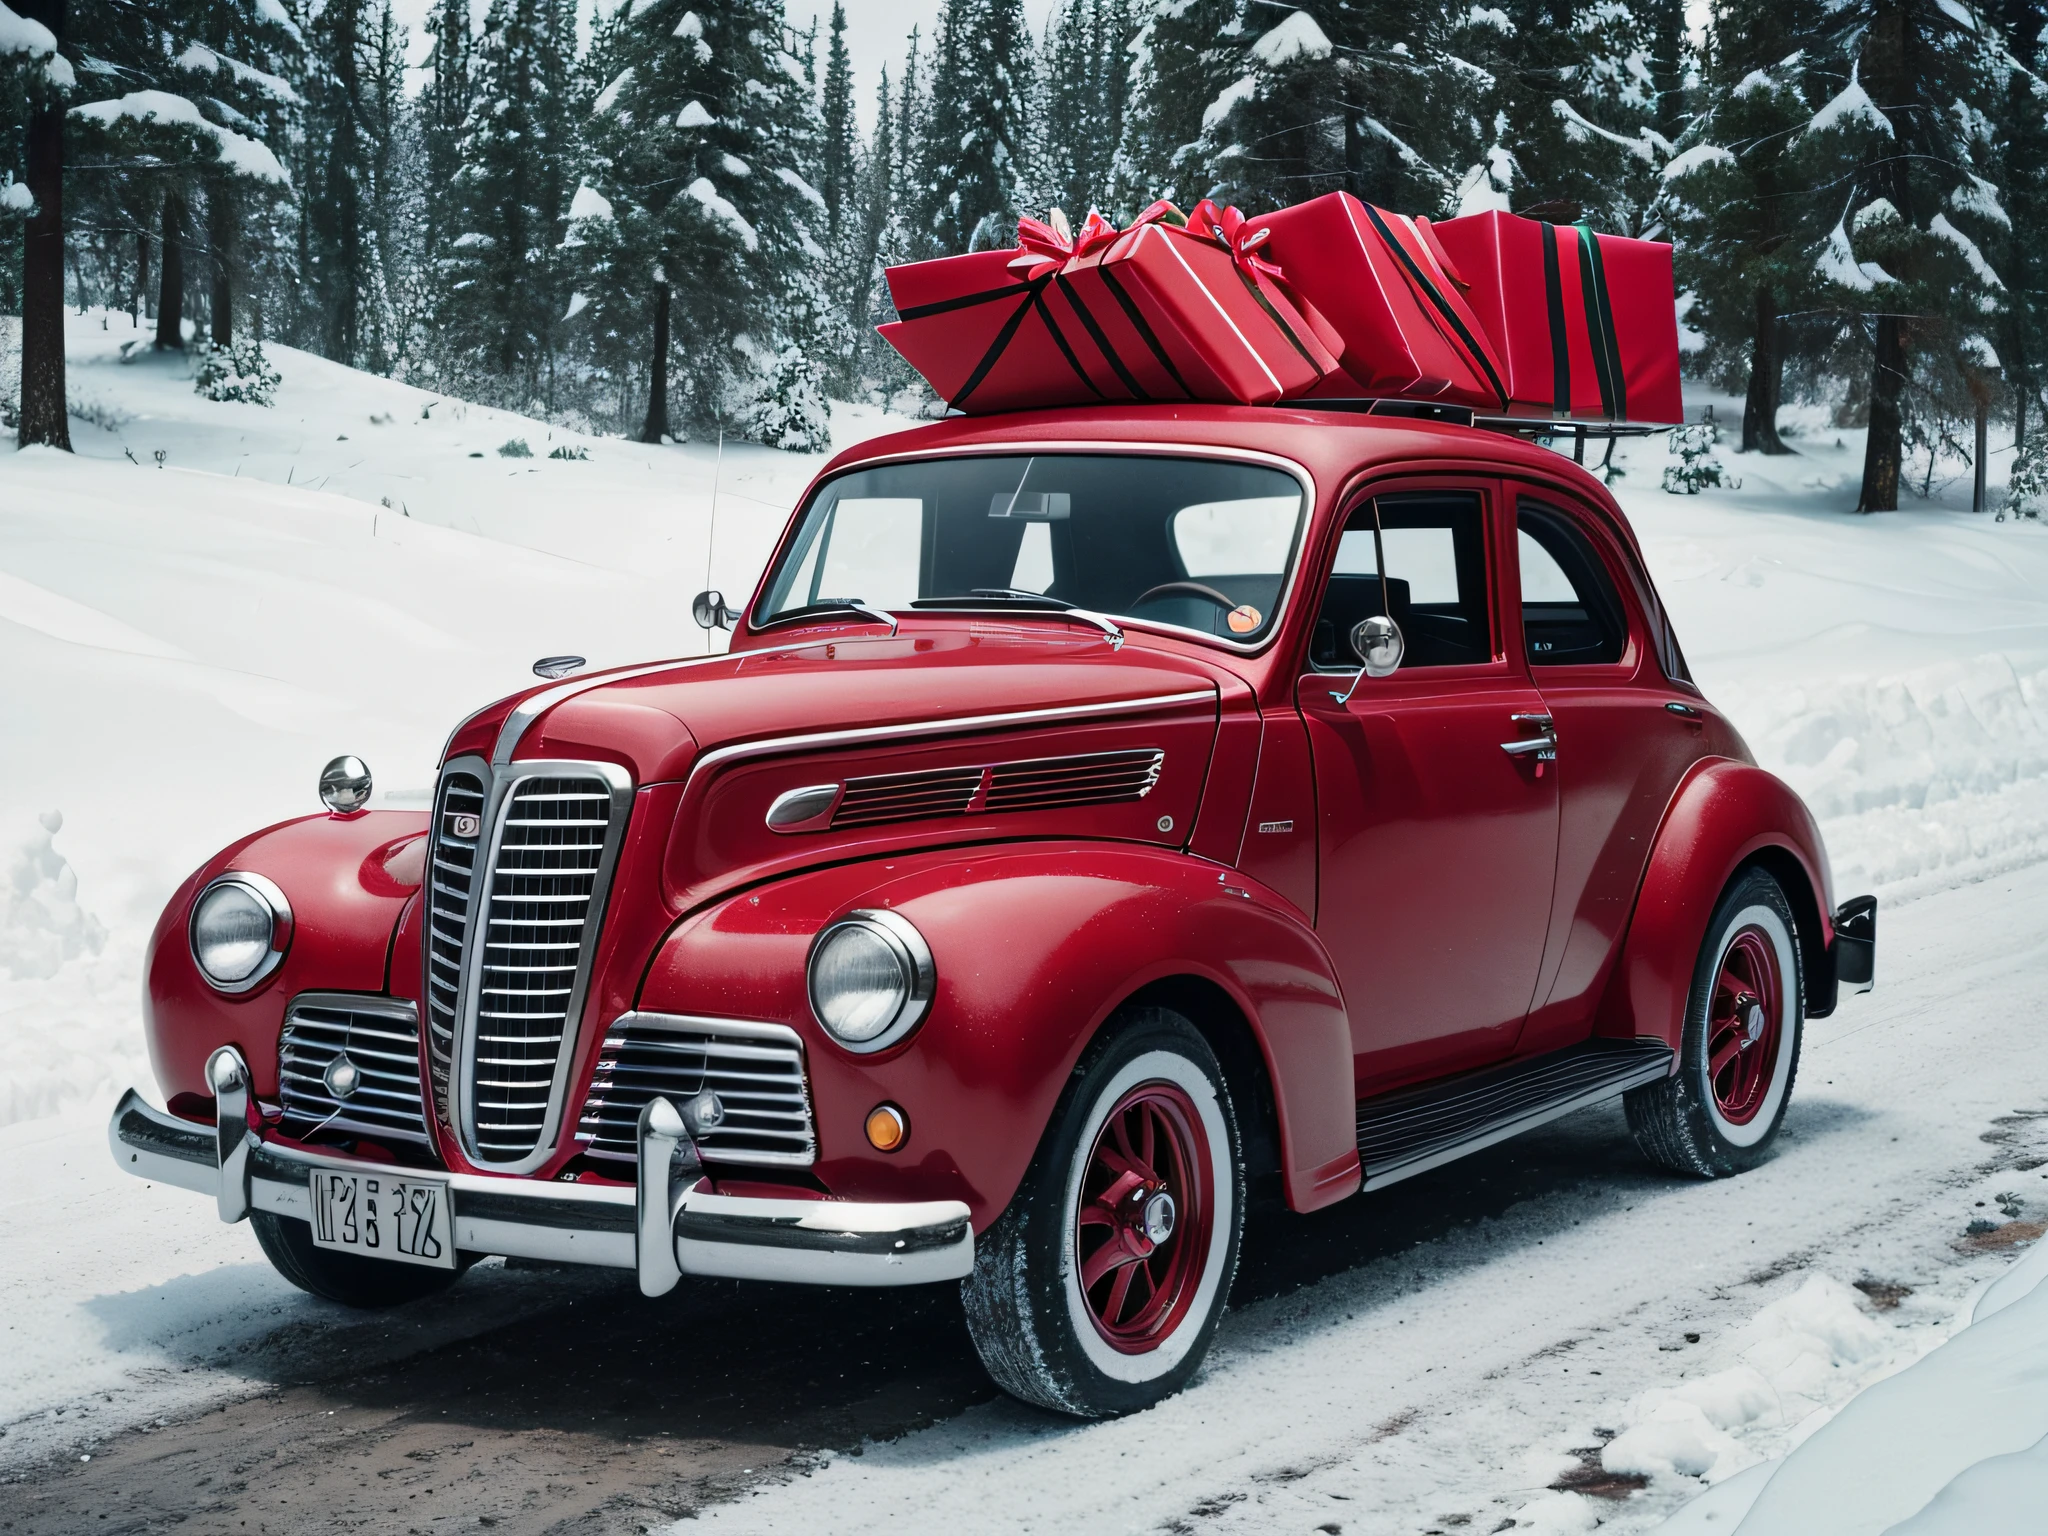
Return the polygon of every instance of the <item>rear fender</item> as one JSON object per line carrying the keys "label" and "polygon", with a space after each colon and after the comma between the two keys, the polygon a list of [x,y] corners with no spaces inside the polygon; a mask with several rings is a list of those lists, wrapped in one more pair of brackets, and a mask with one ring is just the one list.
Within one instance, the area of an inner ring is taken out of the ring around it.
{"label": "rear fender", "polygon": [[1610,979],[1599,1010],[1598,1033],[1617,1037],[1653,1036],[1679,1049],[1690,987],[1707,926],[1720,895],[1741,870],[1754,864],[1769,869],[1783,888],[1797,920],[1806,976],[1808,1013],[1826,1013],[1833,1005],[1832,968],[1826,959],[1832,939],[1831,875],[1820,833],[1804,803],[1784,782],[1761,768],[1731,759],[1706,759],[1683,779],[1660,826],[1617,966]]}
{"label": "rear fender", "polygon": [[[641,1009],[787,1023],[804,1038],[820,1144],[815,1174],[834,1195],[899,1200],[964,1199],[983,1230],[1011,1200],[1075,1064],[1121,1003],[1154,984],[1195,977],[1228,999],[1255,1041],[1271,1090],[1287,1202],[1302,1211],[1342,1198],[1358,1187],[1350,1034],[1333,968],[1318,939],[1279,897],[1219,867],[1172,851],[1113,844],[1031,844],[926,853],[802,874],[729,899],[684,921],[658,952],[638,1000]],[[927,1021],[901,1044],[871,1056],[845,1051],[812,1018],[804,972],[813,935],[850,909],[889,907],[915,923],[934,953],[937,992]],[[886,1101],[904,1109],[911,1139],[894,1155],[873,1151],[862,1130],[869,1111]]]}

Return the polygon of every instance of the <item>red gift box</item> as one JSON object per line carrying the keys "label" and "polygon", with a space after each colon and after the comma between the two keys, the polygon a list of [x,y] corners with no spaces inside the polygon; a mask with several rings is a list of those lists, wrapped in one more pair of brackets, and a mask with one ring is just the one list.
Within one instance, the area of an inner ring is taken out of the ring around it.
{"label": "red gift box", "polygon": [[1265,238],[1247,230],[1240,214],[1204,202],[1184,228],[1171,204],[1157,204],[1121,233],[1092,213],[1077,240],[1052,225],[1020,220],[1021,247],[893,268],[887,273],[899,319],[879,330],[950,404],[969,413],[1114,400],[1205,400],[1264,404],[1304,392],[1338,369],[1342,340],[1291,291],[1281,271],[1255,252]]}
{"label": "red gift box", "polygon": [[1496,413],[1508,407],[1503,370],[1481,323],[1464,301],[1423,221],[1385,211],[1339,191],[1254,219],[1250,227],[1271,232],[1267,249],[1297,288],[1344,338],[1342,372],[1319,383],[1310,396],[1388,396],[1452,402]]}
{"label": "red gift box", "polygon": [[1502,357],[1513,414],[1665,424],[1683,421],[1671,246],[1666,244],[1596,233],[1582,226],[1557,226],[1496,211],[1435,224],[1432,231],[1467,290],[1465,295]]}

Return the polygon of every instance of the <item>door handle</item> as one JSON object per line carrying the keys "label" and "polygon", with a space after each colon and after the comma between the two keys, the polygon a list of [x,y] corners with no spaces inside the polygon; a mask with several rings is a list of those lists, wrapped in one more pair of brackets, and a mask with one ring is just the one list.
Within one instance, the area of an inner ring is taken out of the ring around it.
{"label": "door handle", "polygon": [[1678,701],[1667,701],[1663,706],[1666,711],[1689,721],[1697,721],[1703,719],[1703,710]]}
{"label": "door handle", "polygon": [[1545,713],[1516,713],[1511,715],[1511,721],[1518,726],[1536,728],[1539,734],[1501,743],[1502,750],[1512,757],[1532,757],[1538,762],[1554,761],[1556,757],[1557,736],[1552,715]]}

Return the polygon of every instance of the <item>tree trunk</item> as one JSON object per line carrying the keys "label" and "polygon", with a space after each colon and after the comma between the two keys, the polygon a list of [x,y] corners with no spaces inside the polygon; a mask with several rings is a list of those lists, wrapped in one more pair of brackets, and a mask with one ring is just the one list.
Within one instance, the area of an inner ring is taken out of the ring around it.
{"label": "tree trunk", "polygon": [[148,301],[150,258],[149,236],[146,229],[138,229],[136,238],[137,254],[137,273],[133,305],[134,323],[138,330]]}
{"label": "tree trunk", "polygon": [[1975,409],[1975,436],[1974,457],[1973,512],[1981,513],[1987,510],[1988,409],[1989,399],[1988,388],[1980,386],[1973,389]]}
{"label": "tree trunk", "polygon": [[232,267],[236,229],[234,199],[232,190],[223,178],[211,188],[208,195],[209,240],[212,260],[211,331],[213,344],[218,347],[229,347],[233,341],[232,290]]}
{"label": "tree trunk", "polygon": [[1742,424],[1741,451],[1780,454],[1789,452],[1778,436],[1775,419],[1782,378],[1782,350],[1779,345],[1779,320],[1776,313],[1774,292],[1768,283],[1757,287],[1752,359]]}
{"label": "tree trunk", "polygon": [[163,201],[156,348],[181,350],[183,346],[184,244],[184,200],[175,192],[168,192]]}
{"label": "tree trunk", "polygon": [[1901,400],[1905,379],[1905,362],[1900,318],[1887,313],[1877,318],[1865,463],[1858,512],[1892,511],[1897,509],[1902,455],[1902,421]]}
{"label": "tree trunk", "polygon": [[660,282],[656,290],[655,328],[647,413],[641,439],[643,443],[658,444],[670,434],[667,405],[669,370],[671,292],[667,282]]}
{"label": "tree trunk", "polygon": [[[22,373],[18,446],[42,445],[71,450],[66,396],[64,287],[63,146],[64,105],[57,101],[31,114],[26,131],[26,187],[34,202],[34,212],[25,225],[23,268]],[[62,39],[63,8],[59,5],[24,6],[25,14],[43,20]]]}

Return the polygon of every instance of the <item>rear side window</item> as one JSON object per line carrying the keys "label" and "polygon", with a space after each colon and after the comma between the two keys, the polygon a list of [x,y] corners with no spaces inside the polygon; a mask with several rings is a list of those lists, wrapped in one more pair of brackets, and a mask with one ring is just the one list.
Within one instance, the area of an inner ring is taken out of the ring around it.
{"label": "rear side window", "polygon": [[1621,661],[1626,650],[1628,629],[1624,607],[1602,560],[1588,536],[1567,516],[1550,508],[1525,503],[1518,512],[1518,551],[1520,565],[1523,627],[1530,664],[1538,666],[1610,664]]}

